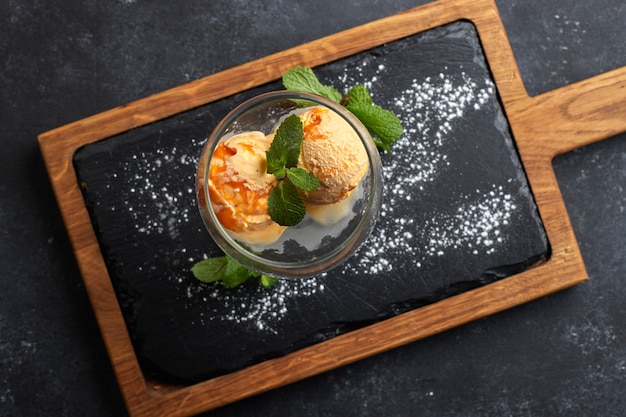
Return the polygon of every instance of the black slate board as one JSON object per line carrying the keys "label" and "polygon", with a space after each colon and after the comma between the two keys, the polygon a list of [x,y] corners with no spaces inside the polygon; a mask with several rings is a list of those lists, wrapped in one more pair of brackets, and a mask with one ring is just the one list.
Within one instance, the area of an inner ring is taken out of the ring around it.
{"label": "black slate board", "polygon": [[360,251],[344,265],[320,277],[295,281],[281,281],[268,291],[251,282],[233,290],[197,282],[188,271],[197,260],[220,253],[204,229],[196,208],[194,190],[195,166],[204,140],[220,118],[239,102],[258,93],[281,88],[279,82],[266,85],[87,146],[78,151],[74,160],[87,204],[138,355],[146,372],[191,382],[226,373],[467,290],[523,270],[548,255],[549,247],[474,27],[468,22],[458,22],[403,39],[314,69],[321,79],[340,88],[360,82],[371,88],[375,102],[399,114],[407,132],[383,158],[386,185],[382,214],[372,235]]}

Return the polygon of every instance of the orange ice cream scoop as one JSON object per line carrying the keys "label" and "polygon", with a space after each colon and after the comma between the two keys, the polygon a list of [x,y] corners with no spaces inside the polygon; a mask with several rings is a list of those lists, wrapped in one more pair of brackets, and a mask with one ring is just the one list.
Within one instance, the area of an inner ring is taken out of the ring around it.
{"label": "orange ice cream scoop", "polygon": [[304,193],[304,197],[307,202],[317,204],[335,203],[345,198],[357,186],[369,167],[369,162],[366,149],[357,133],[347,121],[329,109],[320,107],[314,107],[300,114],[303,125],[304,133],[300,157],[298,165],[312,173],[320,182],[320,186],[316,191]]}
{"label": "orange ice cream scoop", "polygon": [[220,224],[236,239],[250,243],[268,244],[277,240],[284,231],[286,227],[279,225],[272,220],[268,211],[268,200],[270,192],[278,184],[275,176],[267,173],[266,160],[266,153],[272,142],[262,132],[254,131],[242,133],[220,142],[215,149],[211,159],[209,170],[209,195],[213,209]]}

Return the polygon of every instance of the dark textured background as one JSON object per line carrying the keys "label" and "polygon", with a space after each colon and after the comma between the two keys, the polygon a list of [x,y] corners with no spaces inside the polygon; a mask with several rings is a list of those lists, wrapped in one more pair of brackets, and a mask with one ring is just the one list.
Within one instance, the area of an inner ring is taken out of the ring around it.
{"label": "dark textured background", "polygon": [[[0,416],[121,416],[125,411],[62,224],[36,142],[39,133],[180,84],[280,50],[419,5],[420,1],[364,1],[186,2],[129,0],[121,1],[6,1],[0,5],[0,50],[3,58],[0,73],[0,129],[3,147],[0,157],[0,267]],[[303,416],[423,416],[543,415],[618,416],[626,410],[626,260],[623,254],[626,241],[626,134],[556,158],[555,168],[591,280],[557,294],[349,366],[210,412],[211,416],[299,415]],[[626,5],[612,0],[502,1],[498,4],[526,86],[533,96],[626,64]]]}

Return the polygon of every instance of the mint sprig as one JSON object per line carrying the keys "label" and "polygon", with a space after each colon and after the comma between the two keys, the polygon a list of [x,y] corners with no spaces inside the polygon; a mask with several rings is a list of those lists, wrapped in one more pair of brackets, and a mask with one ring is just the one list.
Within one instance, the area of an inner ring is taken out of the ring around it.
{"label": "mint sprig", "polygon": [[306,67],[295,67],[283,75],[282,82],[286,89],[307,92],[319,95],[327,98],[338,103],[342,100],[342,95],[338,90],[331,86],[322,84],[310,68]]}
{"label": "mint sprig", "polygon": [[280,181],[270,194],[268,201],[268,208],[271,218],[277,223],[283,226],[294,226],[301,222],[305,215],[306,208],[295,186],[291,183],[287,181]]}
{"label": "mint sprig", "polygon": [[194,276],[203,283],[220,282],[225,286],[229,288],[233,288],[242,284],[251,278],[259,278],[259,284],[267,289],[276,283],[278,279],[252,271],[240,264],[228,255],[210,258],[202,260],[192,266],[191,270]]}
{"label": "mint sprig", "polygon": [[398,117],[392,112],[374,104],[368,89],[362,85],[356,85],[349,89],[346,95],[342,96],[334,87],[322,84],[312,70],[306,67],[296,67],[283,74],[282,83],[286,89],[307,92],[323,96],[337,103],[343,104],[346,108],[357,117],[370,132],[377,147],[387,152],[391,152],[391,144],[397,140],[403,133],[403,127]]}
{"label": "mint sprig", "polygon": [[364,85],[358,84],[350,89],[347,93],[344,99],[346,103],[344,104],[357,105],[374,105],[371,96],[368,90]]}
{"label": "mint sprig", "polygon": [[397,140],[403,133],[403,128],[400,121],[394,113],[381,107],[375,105],[353,104],[346,103],[346,108],[357,117],[370,132],[375,136],[373,139],[376,145],[386,151],[391,153],[391,144]]}
{"label": "mint sprig", "polygon": [[284,120],[277,130],[269,149],[266,153],[267,165],[267,173],[275,175],[278,181],[277,185],[270,193],[268,201],[268,209],[271,219],[282,226],[294,226],[302,221],[306,213],[305,205],[297,188],[307,191],[313,191],[320,187],[320,181],[306,170],[297,167],[304,131],[301,119],[296,115],[291,115]]}
{"label": "mint sprig", "polygon": [[297,165],[304,133],[302,122],[297,115],[291,115],[284,120],[278,128],[269,149],[266,153],[267,167],[267,173],[275,175],[277,179],[281,180],[285,178],[286,174],[286,168],[294,167]]}
{"label": "mint sprig", "polygon": [[302,168],[295,167],[287,168],[286,174],[288,180],[296,187],[305,191],[315,191],[320,187],[320,183],[318,179],[312,174],[306,170]]}

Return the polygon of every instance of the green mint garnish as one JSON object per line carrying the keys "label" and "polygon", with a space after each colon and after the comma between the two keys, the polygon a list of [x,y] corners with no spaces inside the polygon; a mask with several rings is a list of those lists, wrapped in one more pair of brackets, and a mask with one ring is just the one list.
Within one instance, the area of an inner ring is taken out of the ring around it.
{"label": "green mint garnish", "polygon": [[395,114],[390,111],[376,105],[356,104],[351,104],[348,102],[345,107],[358,118],[369,131],[375,135],[378,139],[373,139],[377,146],[388,152],[391,151],[390,145],[402,135],[403,129],[401,123]]}
{"label": "green mint garnish", "polygon": [[289,90],[294,90],[312,93],[325,97],[335,102],[339,103],[342,98],[342,94],[336,89],[334,87],[322,84],[310,68],[304,67],[296,67],[284,74],[282,78],[282,82],[285,88]]}
{"label": "green mint garnish", "polygon": [[301,222],[305,215],[305,206],[296,188],[291,182],[285,181],[280,181],[277,185],[271,192],[268,201],[268,208],[271,218],[277,223],[283,226],[294,226]]}
{"label": "green mint garnish", "polygon": [[229,256],[223,256],[203,260],[195,264],[191,270],[195,277],[201,281],[206,283],[220,281],[226,286],[230,288],[236,287],[256,274],[242,266]]}
{"label": "green mint garnish", "polygon": [[272,143],[269,149],[266,153],[267,165],[267,172],[274,175],[280,180],[284,179],[286,173],[285,168],[296,167],[301,149],[302,139],[304,134],[302,122],[297,115],[291,115],[283,121],[277,130]]}
{"label": "green mint garnish", "polygon": [[277,185],[270,193],[268,201],[268,209],[271,219],[282,226],[294,226],[302,221],[306,213],[305,206],[297,188],[307,191],[313,191],[320,187],[319,181],[309,172],[297,166],[304,134],[302,122],[297,115],[291,115],[284,120],[277,130],[269,150],[266,153],[268,174],[274,174],[278,181]]}
{"label": "green mint garnish", "polygon": [[251,278],[259,278],[260,285],[267,289],[277,282],[276,278],[254,272],[243,266],[228,255],[205,259],[196,263],[191,269],[194,276],[199,280],[205,283],[220,282],[225,286],[229,288],[233,288],[242,284]]}
{"label": "green mint garnish", "polygon": [[355,105],[359,104],[364,105],[372,105],[373,103],[371,96],[369,92],[365,86],[359,84],[352,87],[348,92],[345,99],[346,104]]}
{"label": "green mint garnish", "polygon": [[260,285],[265,288],[269,288],[273,286],[278,280],[279,279],[266,275],[262,274],[260,277]]}
{"label": "green mint garnish", "polygon": [[295,186],[305,191],[315,191],[320,187],[320,183],[318,179],[312,174],[306,170],[302,168],[295,167],[291,167],[286,170],[286,175],[290,182]]}
{"label": "green mint garnish", "polygon": [[306,67],[296,67],[284,74],[282,80],[284,87],[289,90],[296,90],[320,95],[343,105],[360,120],[373,136],[374,143],[381,149],[388,152],[392,150],[390,145],[398,139],[403,133],[403,127],[398,117],[392,112],[374,104],[370,93],[364,85],[356,85],[351,88],[344,98],[334,87],[322,84],[312,70]]}

